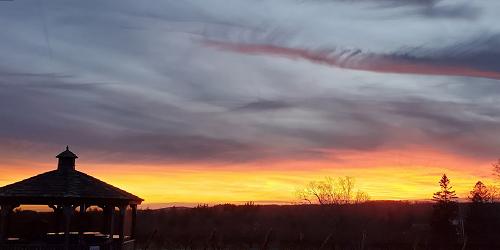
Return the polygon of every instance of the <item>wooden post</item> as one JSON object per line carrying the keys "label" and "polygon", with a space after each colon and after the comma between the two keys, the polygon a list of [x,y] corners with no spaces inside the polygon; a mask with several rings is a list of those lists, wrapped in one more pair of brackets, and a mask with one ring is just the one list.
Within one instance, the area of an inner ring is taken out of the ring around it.
{"label": "wooden post", "polygon": [[65,240],[64,244],[64,248],[65,250],[69,250],[70,248],[70,230],[71,216],[73,211],[73,207],[70,205],[64,205],[63,208],[64,220],[65,224],[64,233]]}
{"label": "wooden post", "polygon": [[85,227],[85,221],[84,223],[86,210],[87,208],[85,204],[81,204],[83,205],[80,205],[79,217],[79,221],[78,242],[78,247],[79,249],[83,249],[83,238],[85,230],[84,225]]}
{"label": "wooden post", "polygon": [[125,205],[121,205],[119,208],[119,216],[120,214],[119,221],[119,249],[123,249],[122,248],[124,241],[124,230],[125,218],[127,206]]}
{"label": "wooden post", "polygon": [[1,205],[0,216],[1,214],[0,223],[0,243],[3,243],[7,236],[7,225],[8,209],[8,205],[3,204]]}
{"label": "wooden post", "polygon": [[101,230],[100,232],[104,235],[106,235],[107,234],[109,230],[108,231],[109,223],[109,210],[108,206],[99,206],[102,210],[102,225]]}
{"label": "wooden post", "polygon": [[6,204],[2,204],[0,210],[0,243],[2,243],[8,238],[9,224],[10,215],[13,209],[19,206],[19,205]]}
{"label": "wooden post", "polygon": [[59,205],[49,205],[49,207],[53,209],[54,213],[55,227],[56,234],[59,235],[60,231],[60,221],[62,216],[61,215],[61,206]]}
{"label": "wooden post", "polygon": [[132,205],[131,206],[132,211],[131,226],[131,238],[135,240],[136,238],[136,226],[137,210],[137,206],[138,205],[134,204]]}
{"label": "wooden post", "polygon": [[114,221],[115,207],[113,206],[108,206],[108,210],[110,214],[109,215],[109,235],[110,249],[114,249]]}

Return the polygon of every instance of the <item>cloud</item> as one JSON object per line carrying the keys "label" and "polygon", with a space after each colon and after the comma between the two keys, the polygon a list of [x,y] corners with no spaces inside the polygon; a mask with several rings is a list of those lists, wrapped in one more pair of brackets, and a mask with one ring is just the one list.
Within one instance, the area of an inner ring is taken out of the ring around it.
{"label": "cloud", "polygon": [[387,3],[390,3],[394,5],[404,5],[408,4],[415,5],[432,5],[440,1],[441,0],[308,0],[310,1],[306,0],[303,2],[342,2],[352,4],[363,2]]}
{"label": "cloud", "polygon": [[470,59],[476,59],[472,61],[483,63],[478,65],[487,68],[492,67],[496,68],[497,61],[491,61],[489,65],[490,57],[482,54],[487,52],[481,52],[477,54],[469,54],[448,58],[419,58],[406,54],[383,55],[364,53],[360,50],[343,50],[337,51],[334,49],[329,51],[319,50],[311,50],[299,48],[293,48],[277,46],[268,44],[246,44],[229,42],[213,41],[204,41],[204,45],[216,48],[246,54],[260,54],[272,56],[281,56],[293,59],[303,59],[313,62],[346,69],[369,71],[383,73],[411,74],[434,75],[463,76],[497,79],[500,79],[500,72],[477,69],[472,65],[462,65],[469,64]]}
{"label": "cloud", "polygon": [[[480,16],[482,9],[468,2],[435,0],[319,0],[319,2],[336,2],[353,4],[368,3],[374,4],[377,6],[385,8],[390,8],[413,7],[410,12],[421,16],[433,18],[440,18],[463,19],[472,20],[477,18]],[[314,2],[313,0],[308,2]]]}
{"label": "cloud", "polygon": [[265,111],[282,109],[289,108],[293,107],[293,105],[284,101],[261,100],[260,100],[257,101],[248,103],[235,109],[237,111]]}
{"label": "cloud", "polygon": [[[460,83],[450,83],[434,96],[417,97],[404,86],[396,85],[407,94],[391,96],[391,92],[397,86],[374,86],[359,93],[345,92],[354,86],[323,88],[320,95],[311,86],[296,92],[289,84],[279,87],[280,92],[295,97],[277,96],[238,104],[221,100],[215,105],[223,107],[210,112],[200,111],[214,106],[209,97],[201,99],[193,110],[182,102],[167,100],[155,100],[149,95],[155,91],[152,85],[143,85],[147,92],[126,91],[121,84],[88,84],[75,82],[72,78],[45,78],[28,74],[21,77],[10,77],[9,84],[0,84],[0,112],[5,119],[0,125],[0,137],[3,142],[9,141],[14,143],[2,144],[23,149],[31,144],[20,143],[26,141],[47,145],[38,151],[52,154],[66,144],[72,145],[91,159],[102,161],[163,162],[239,162],[287,159],[322,159],[330,156],[323,150],[355,150],[364,152],[382,149],[404,148],[411,145],[431,146],[444,151],[481,158],[493,157],[500,142],[490,135],[498,133],[500,111],[497,107],[498,92],[492,91],[498,87],[494,80],[484,80],[473,86]],[[422,84],[421,89],[435,89],[439,84]],[[443,100],[441,96],[446,93],[455,97],[455,101]],[[474,95],[486,97],[485,102],[474,101]],[[231,92],[230,97],[240,96],[239,92]],[[44,86],[49,79],[52,85]],[[264,115],[263,111],[272,111]]]}
{"label": "cloud", "polygon": [[500,62],[497,57],[500,56],[500,50],[497,45],[500,43],[500,34],[482,34],[481,36],[475,37],[465,41],[457,43],[453,45],[442,48],[432,49],[425,49],[421,48],[413,49],[407,52],[397,54],[396,57],[400,57],[405,60],[438,65],[447,65],[468,67],[477,69],[483,71],[500,72]]}
{"label": "cloud", "polygon": [[446,1],[362,1],[297,1],[291,0],[259,1],[235,0],[230,3],[220,0],[202,1],[170,1],[142,4],[132,1],[124,1],[118,5],[113,1],[78,2],[50,1],[45,4],[46,23],[53,53],[50,58],[42,29],[38,5],[15,1],[0,10],[0,21],[5,23],[5,40],[0,45],[0,117],[0,146],[3,152],[26,151],[33,155],[52,155],[68,144],[96,161],[119,161],[175,163],[207,162],[215,163],[328,158],[330,151],[341,150],[368,152],[380,149],[405,149],[415,145],[478,158],[493,158],[500,143],[493,135],[498,134],[500,98],[498,80],[500,75],[497,27],[490,25],[497,15],[498,5],[480,2],[462,5]]}
{"label": "cloud", "polygon": [[422,8],[418,13],[428,17],[435,18],[444,18],[463,19],[472,20],[477,19],[480,15],[482,10],[480,8],[473,6],[469,4],[462,4],[458,4],[450,5],[433,5]]}

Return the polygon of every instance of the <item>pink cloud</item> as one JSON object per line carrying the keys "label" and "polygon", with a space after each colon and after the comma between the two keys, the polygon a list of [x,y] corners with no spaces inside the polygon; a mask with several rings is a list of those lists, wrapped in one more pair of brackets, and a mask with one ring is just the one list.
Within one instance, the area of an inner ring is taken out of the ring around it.
{"label": "pink cloud", "polygon": [[500,79],[500,73],[498,72],[481,70],[470,67],[440,64],[434,64],[430,62],[415,61],[410,59],[394,57],[383,55],[359,53],[359,51],[338,53],[332,53],[331,51],[311,50],[276,46],[276,45],[237,43],[207,40],[202,43],[206,46],[228,51],[231,51],[244,54],[251,54],[277,56],[285,57],[293,59],[303,59],[314,63],[323,64],[339,68],[384,73],[407,74],[430,75],[455,76],[476,77],[494,79]]}

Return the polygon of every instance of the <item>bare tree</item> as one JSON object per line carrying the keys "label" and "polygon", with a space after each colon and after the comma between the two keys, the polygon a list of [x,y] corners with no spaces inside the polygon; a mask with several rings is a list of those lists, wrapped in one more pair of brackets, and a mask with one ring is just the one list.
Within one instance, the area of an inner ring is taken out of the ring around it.
{"label": "bare tree", "polygon": [[493,175],[498,178],[500,179],[500,159],[499,159],[494,163],[492,164],[493,170]]}
{"label": "bare tree", "polygon": [[488,191],[490,196],[491,202],[496,202],[500,200],[500,188],[497,187],[499,186],[489,185],[488,187]]}
{"label": "bare tree", "polygon": [[340,177],[336,179],[331,177],[327,177],[323,180],[319,181],[312,181],[308,183],[303,187],[298,188],[296,191],[296,197],[303,202],[311,204],[315,203],[324,205],[331,204],[348,204],[365,202],[369,200],[369,195],[366,193],[359,190],[355,190],[355,181],[353,177],[345,176],[347,177]]}
{"label": "bare tree", "polygon": [[489,188],[480,181],[478,181],[470,192],[469,198],[472,202],[477,203],[484,203],[491,202],[493,199],[491,194]]}
{"label": "bare tree", "polygon": [[348,204],[352,201],[353,195],[353,191],[355,182],[353,177],[345,176],[347,177],[339,177],[337,183],[338,196],[340,197],[339,202],[343,204]]}
{"label": "bare tree", "polygon": [[355,202],[356,204],[357,202],[357,204],[366,202],[370,200],[370,195],[369,197],[368,193],[358,190],[356,193]]}
{"label": "bare tree", "polygon": [[[500,188],[496,185],[488,185],[488,190],[491,197],[491,201],[494,202],[500,200]],[[500,180],[500,157],[496,162],[492,163],[493,176]]]}
{"label": "bare tree", "polygon": [[334,193],[335,180],[328,177],[321,181],[311,181],[304,187],[297,189],[297,195],[299,199],[306,202],[310,204],[316,203],[321,204],[330,204],[334,198],[335,194]]}

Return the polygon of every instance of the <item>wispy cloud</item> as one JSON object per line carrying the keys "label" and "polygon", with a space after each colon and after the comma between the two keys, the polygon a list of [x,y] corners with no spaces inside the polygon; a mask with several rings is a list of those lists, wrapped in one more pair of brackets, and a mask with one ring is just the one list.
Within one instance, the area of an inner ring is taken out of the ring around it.
{"label": "wispy cloud", "polygon": [[[462,66],[464,59],[469,59],[466,54],[464,58],[457,58],[445,62],[446,58],[419,58],[409,55],[385,55],[365,53],[358,49],[354,50],[341,50],[339,51],[334,49],[330,51],[283,47],[274,45],[258,44],[250,44],[214,41],[202,41],[205,45],[216,48],[246,54],[259,54],[271,56],[281,56],[293,59],[302,59],[317,63],[346,69],[370,71],[384,73],[411,74],[461,76],[476,77],[496,79],[500,79],[500,72],[482,70],[471,66]],[[491,64],[496,64],[496,62],[491,62]]]}
{"label": "wispy cloud", "polygon": [[[37,144],[40,153],[51,154],[63,145],[74,144],[83,152],[103,161],[210,163],[247,162],[266,160],[297,160],[325,158],[334,150],[352,150],[360,153],[386,149],[401,149],[412,146],[431,147],[473,158],[494,158],[500,141],[491,134],[498,134],[500,97],[498,83],[500,76],[499,27],[492,25],[498,18],[499,4],[493,1],[373,0],[352,1],[332,0],[297,1],[293,0],[253,1],[246,0],[168,1],[139,4],[135,1],[99,1],[71,2],[54,0],[45,2],[43,13],[38,2],[20,1],[1,3],[0,21],[3,25],[0,68],[0,139],[6,147],[24,149]],[[43,31],[42,20],[46,23],[47,33]],[[45,37],[50,40],[51,53]]]}

